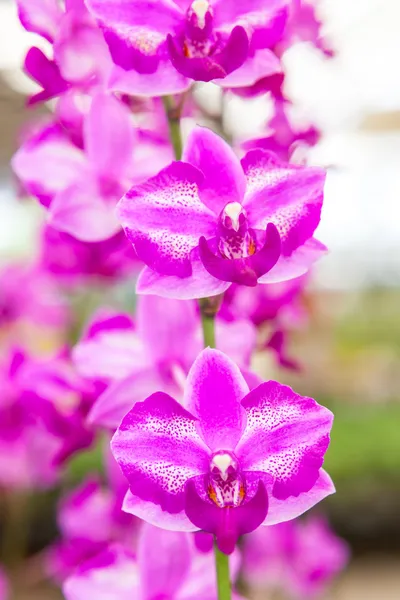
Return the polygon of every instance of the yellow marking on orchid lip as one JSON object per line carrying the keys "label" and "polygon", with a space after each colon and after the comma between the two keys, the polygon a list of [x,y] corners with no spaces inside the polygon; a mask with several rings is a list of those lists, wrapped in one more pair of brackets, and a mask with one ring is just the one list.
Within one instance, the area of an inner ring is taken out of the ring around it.
{"label": "yellow marking on orchid lip", "polygon": [[248,255],[251,256],[255,254],[256,250],[256,245],[254,240],[252,239],[251,238],[249,243],[248,250]]}
{"label": "yellow marking on orchid lip", "polygon": [[220,503],[218,501],[217,495],[215,491],[212,486],[213,485],[209,485],[207,490],[209,498],[219,507],[221,507]]}
{"label": "yellow marking on orchid lip", "polygon": [[188,45],[186,41],[184,41],[183,46],[183,53],[186,58],[190,58],[191,56],[191,54]]}
{"label": "yellow marking on orchid lip", "polygon": [[240,505],[245,496],[245,488],[243,484],[240,484],[239,491],[239,503]]}

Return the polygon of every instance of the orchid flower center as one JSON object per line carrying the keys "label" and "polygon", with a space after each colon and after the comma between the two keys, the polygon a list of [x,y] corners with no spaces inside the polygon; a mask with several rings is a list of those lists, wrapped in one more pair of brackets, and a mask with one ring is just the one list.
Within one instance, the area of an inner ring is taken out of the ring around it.
{"label": "orchid flower center", "polygon": [[212,8],[207,0],[194,0],[188,9],[186,19],[185,34],[183,42],[183,49],[184,55],[188,58],[198,58],[212,55],[219,47],[219,35],[213,32],[213,13]]}
{"label": "orchid flower center", "polygon": [[245,487],[243,478],[241,475],[238,462],[235,456],[230,451],[220,451],[214,454],[210,462],[210,467],[207,492],[210,499],[220,508],[229,507],[236,507],[241,504],[245,496]]}
{"label": "orchid flower center", "polygon": [[253,232],[249,229],[246,211],[239,202],[231,202],[226,205],[219,216],[218,232],[219,232],[218,248],[222,256],[229,259],[241,258],[245,258],[254,254],[256,250],[256,240]]}

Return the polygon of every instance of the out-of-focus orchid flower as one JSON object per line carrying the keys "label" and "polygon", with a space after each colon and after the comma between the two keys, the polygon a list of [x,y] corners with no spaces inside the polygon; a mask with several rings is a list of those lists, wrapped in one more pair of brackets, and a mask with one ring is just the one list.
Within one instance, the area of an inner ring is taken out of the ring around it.
{"label": "out-of-focus orchid flower", "polygon": [[245,538],[244,549],[244,560],[243,573],[245,578],[253,587],[283,590],[293,600],[307,600],[312,598],[321,597],[335,576],[343,570],[348,562],[349,552],[348,548],[344,541],[337,537],[323,518],[311,516],[304,520],[299,519],[265,528],[258,529]]}
{"label": "out-of-focus orchid flower", "polygon": [[[200,318],[195,302],[165,299],[149,295],[138,298],[137,318],[135,324],[128,315],[103,312],[96,316],[88,328],[84,337],[73,350],[73,358],[79,372],[85,377],[110,383],[109,387],[99,397],[92,408],[89,418],[94,424],[114,429],[135,402],[143,400],[158,389],[182,399],[186,375],[203,345]],[[230,323],[217,319],[216,328],[217,346],[237,361],[252,385],[256,378],[248,371],[251,355],[256,343],[255,329],[249,321],[240,319]]]}

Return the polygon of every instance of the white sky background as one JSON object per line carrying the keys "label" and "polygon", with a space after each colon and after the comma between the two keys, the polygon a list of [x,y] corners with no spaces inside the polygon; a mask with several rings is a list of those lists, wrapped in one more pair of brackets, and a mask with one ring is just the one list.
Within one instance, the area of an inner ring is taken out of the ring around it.
{"label": "white sky background", "polygon": [[[297,116],[316,123],[324,133],[323,139],[310,156],[310,163],[335,166],[329,170],[322,222],[318,232],[319,238],[330,247],[330,255],[322,261],[318,269],[318,282],[325,286],[343,287],[373,283],[400,284],[400,0],[320,0],[320,13],[325,23],[324,30],[337,53],[335,59],[328,59],[308,45],[300,44],[288,51],[284,58],[287,75],[285,91],[295,103]],[[3,0],[0,4],[0,69],[14,77],[28,47],[38,39],[23,31],[16,18],[13,1]],[[0,252],[19,247],[27,236],[32,216],[24,214],[21,227],[21,208],[3,200],[12,193],[6,189],[0,190]],[[240,135],[259,135],[268,111],[268,103],[263,97],[250,102],[233,98],[228,104],[227,125],[240,123]],[[363,125],[370,116],[398,111],[397,124],[384,128],[367,128]],[[16,80],[16,85],[20,85],[22,80]]]}

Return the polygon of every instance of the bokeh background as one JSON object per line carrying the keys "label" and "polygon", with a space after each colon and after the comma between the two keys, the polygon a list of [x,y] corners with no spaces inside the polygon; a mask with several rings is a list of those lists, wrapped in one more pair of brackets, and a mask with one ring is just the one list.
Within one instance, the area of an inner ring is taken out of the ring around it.
{"label": "bokeh background", "polygon": [[[398,600],[400,596],[400,146],[400,73],[398,63],[400,52],[400,3],[396,0],[320,0],[319,11],[324,23],[323,32],[337,55],[328,60],[310,45],[302,43],[290,49],[283,58],[287,73],[286,93],[294,102],[296,119],[314,122],[324,132],[321,141],[311,152],[309,162],[329,168],[324,212],[318,236],[331,250],[313,274],[304,302],[311,321],[298,329],[291,340],[291,352],[303,366],[300,375],[278,370],[272,362],[262,368],[333,409],[336,415],[332,444],[327,456],[326,466],[337,486],[337,494],[325,501],[323,506],[336,532],[350,543],[353,561],[330,595],[339,600]],[[43,216],[36,204],[16,201],[16,185],[9,167],[10,158],[17,147],[20,133],[35,114],[25,109],[25,98],[33,86],[21,73],[20,68],[26,49],[40,41],[24,31],[18,21],[13,1],[0,0],[0,262],[31,256],[38,225]],[[258,136],[271,108],[266,97],[246,101],[230,96],[226,102],[225,127],[239,137]],[[32,553],[38,550],[54,535],[54,496],[30,499],[29,537]],[[72,467],[72,477],[78,480],[96,459],[95,452],[76,460]],[[218,102],[215,89],[205,85],[197,92],[211,108]],[[56,597],[54,591],[35,586],[37,598]],[[35,578],[35,568],[32,562],[27,576]]]}

